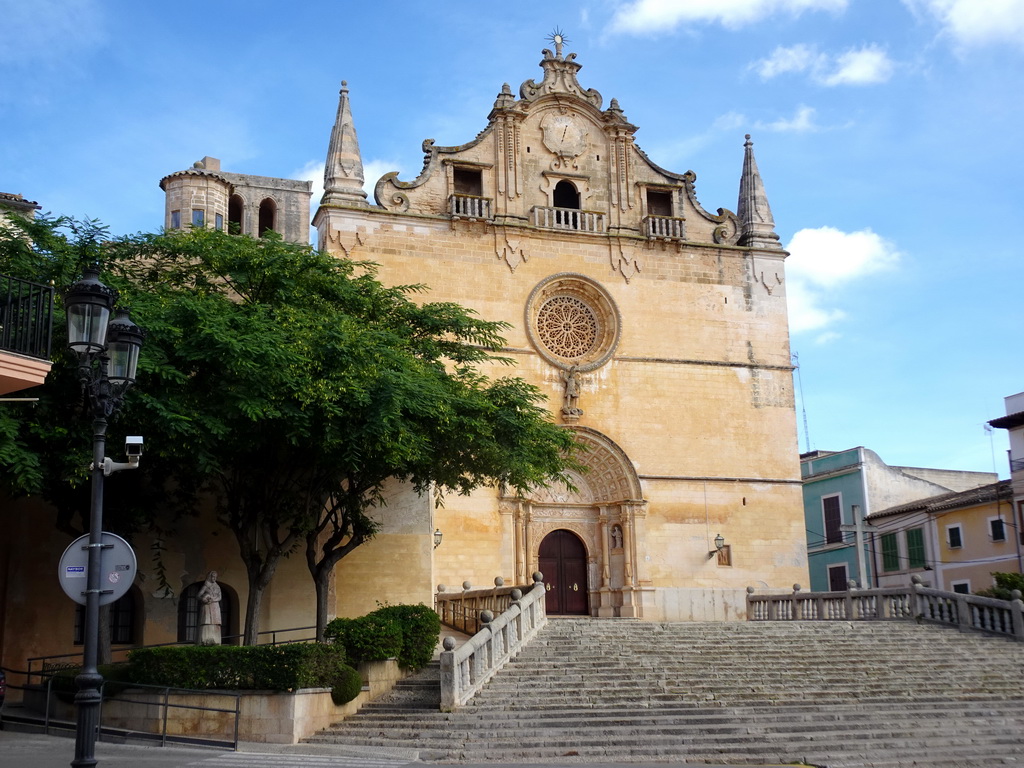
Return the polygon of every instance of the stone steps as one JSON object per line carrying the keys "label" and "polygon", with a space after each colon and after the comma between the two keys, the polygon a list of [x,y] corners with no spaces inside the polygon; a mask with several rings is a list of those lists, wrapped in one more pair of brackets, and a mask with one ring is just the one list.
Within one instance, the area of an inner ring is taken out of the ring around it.
{"label": "stone steps", "polygon": [[677,760],[756,764],[802,761],[831,767],[928,765],[936,768],[1001,765],[1024,760],[1024,644],[904,623],[653,624],[631,620],[551,620],[534,643],[509,664],[465,707],[453,713],[438,712],[436,669],[402,682],[386,699],[366,705],[357,715],[313,737],[312,741],[419,749],[420,759],[471,762],[509,762]]}

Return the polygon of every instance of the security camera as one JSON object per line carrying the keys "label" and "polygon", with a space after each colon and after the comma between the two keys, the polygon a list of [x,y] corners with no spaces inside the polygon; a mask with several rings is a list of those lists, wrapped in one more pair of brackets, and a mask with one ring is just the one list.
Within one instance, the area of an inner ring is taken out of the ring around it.
{"label": "security camera", "polygon": [[142,436],[127,436],[125,439],[125,454],[129,457],[138,457],[142,455],[144,441]]}

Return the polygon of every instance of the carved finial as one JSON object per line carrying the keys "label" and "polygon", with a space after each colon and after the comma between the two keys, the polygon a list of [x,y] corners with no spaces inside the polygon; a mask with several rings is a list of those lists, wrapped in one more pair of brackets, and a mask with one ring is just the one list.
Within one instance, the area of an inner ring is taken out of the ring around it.
{"label": "carved finial", "polygon": [[494,104],[494,110],[506,109],[515,103],[515,98],[508,83],[503,83],[502,89]]}
{"label": "carved finial", "polygon": [[504,586],[504,582],[503,578],[499,576],[500,577],[495,577],[494,582],[495,587],[500,587]]}
{"label": "carved finial", "polygon": [[362,162],[354,122],[352,118],[347,81],[342,80],[337,115],[331,134],[324,174],[324,194],[320,203],[324,204],[366,205],[366,194],[363,188],[364,179]]}
{"label": "carved finial", "polygon": [[555,52],[556,58],[562,58],[563,54],[563,45],[571,41],[564,35],[564,34],[560,28],[556,27],[555,29],[546,39],[555,45]]}
{"label": "carved finial", "polygon": [[442,644],[445,651],[453,651],[456,645],[456,640],[451,636],[446,636],[444,639]]}
{"label": "carved finial", "polygon": [[781,251],[778,235],[774,232],[774,221],[754,156],[750,136],[746,134],[737,212],[741,228],[740,245]]}

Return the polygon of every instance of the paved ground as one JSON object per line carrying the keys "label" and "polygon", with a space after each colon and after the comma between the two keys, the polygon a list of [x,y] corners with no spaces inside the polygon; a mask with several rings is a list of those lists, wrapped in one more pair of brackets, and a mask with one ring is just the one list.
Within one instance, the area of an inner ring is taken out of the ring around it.
{"label": "paved ground", "polygon": [[[238,753],[217,750],[99,742],[96,746],[97,768],[396,768],[409,765],[429,765],[417,762],[415,755],[403,750],[373,750],[350,747],[319,747],[315,744],[273,748],[260,744],[243,745]],[[0,729],[0,765],[4,768],[68,768],[74,757],[74,742],[72,737],[29,734]],[[639,768],[646,765],[662,768],[702,768],[692,763],[639,763],[630,765]],[[534,764],[489,764],[485,766],[462,766],[462,768],[539,768]],[[586,768],[612,768],[612,764],[589,763]],[[580,763],[568,764],[564,768],[579,768]],[[548,762],[546,768],[558,768]]]}

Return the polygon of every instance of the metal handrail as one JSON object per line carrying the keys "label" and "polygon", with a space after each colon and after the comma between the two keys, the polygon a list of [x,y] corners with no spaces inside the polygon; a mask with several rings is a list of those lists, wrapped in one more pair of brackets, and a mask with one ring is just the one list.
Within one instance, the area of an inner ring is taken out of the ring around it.
{"label": "metal handrail", "polygon": [[0,349],[41,360],[49,360],[51,352],[54,287],[4,275],[0,275]]}
{"label": "metal handrail", "polygon": [[[269,635],[271,638],[269,642],[257,642],[257,645],[279,645],[304,642],[314,642],[316,626],[314,625],[282,629],[265,630],[257,633],[257,638]],[[52,672],[60,669],[78,667],[80,663],[62,663],[58,662],[59,666],[54,665],[54,660],[72,659],[77,660],[82,660],[82,653],[58,654],[27,658],[29,681],[34,676],[44,677]],[[189,646],[195,643],[175,641],[171,642],[111,648],[112,663],[120,663],[126,659],[113,660],[116,653],[125,655],[137,649],[177,646]],[[314,630],[313,636],[284,640],[278,640],[278,635],[294,632],[304,632]],[[242,634],[223,636],[223,640],[237,640],[243,638]],[[34,664],[40,662],[40,669],[34,671]]]}
{"label": "metal handrail", "polygon": [[[105,693],[108,681],[100,686],[101,700],[99,714],[98,740],[102,740],[103,733],[158,738],[161,746],[171,743],[183,743],[222,747],[237,750],[239,737],[241,710],[241,693],[221,690],[212,691],[116,681],[109,681],[109,685],[124,686],[125,694],[117,693],[117,700],[129,704],[153,705],[155,701],[131,697],[130,690],[150,690],[158,692],[162,698],[158,706],[162,707],[161,727],[158,733],[149,731],[103,725],[103,701],[109,698]],[[221,713],[230,716],[233,720],[230,739],[219,739],[169,735],[167,731],[168,713],[172,709],[184,709],[202,712]],[[53,715],[53,702],[58,695],[53,689],[55,677],[51,675],[45,682],[45,686],[28,684],[20,685],[10,682],[10,674],[20,675],[28,679],[31,672],[0,667],[8,676],[7,689],[21,691],[23,706],[26,691],[39,691],[42,686],[45,690],[45,699],[42,714],[43,733],[48,735],[52,729],[66,730],[75,728],[74,722],[55,719]],[[188,695],[209,696],[213,695],[230,698],[234,702],[232,707],[215,707],[173,701],[171,697]],[[18,719],[38,721],[25,715],[20,715]]]}

